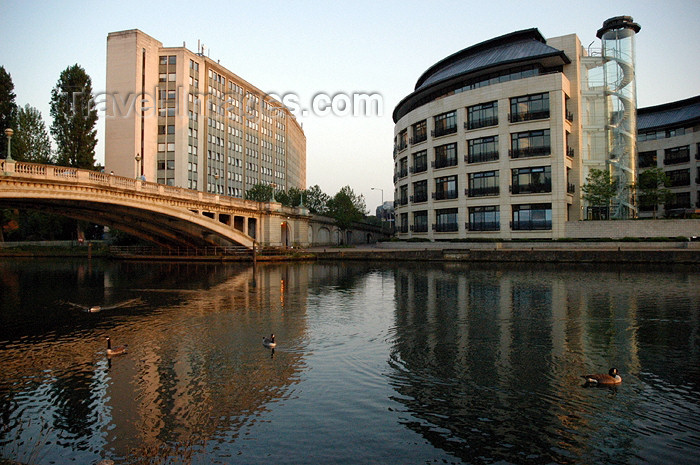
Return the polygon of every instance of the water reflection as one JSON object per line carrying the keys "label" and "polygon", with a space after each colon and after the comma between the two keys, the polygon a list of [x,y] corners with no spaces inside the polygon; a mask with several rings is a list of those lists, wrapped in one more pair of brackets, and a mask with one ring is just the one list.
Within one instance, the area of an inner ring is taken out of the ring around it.
{"label": "water reflection", "polygon": [[[670,274],[654,272],[590,270],[543,267],[505,270],[501,267],[451,267],[432,269],[401,268],[396,271],[396,341],[390,357],[392,386],[397,390],[394,399],[405,406],[403,423],[429,440],[432,444],[467,462],[568,463],[584,461],[610,463],[649,460],[663,450],[664,462],[687,463],[688,443],[696,453],[700,448],[700,427],[698,401],[700,355],[697,351],[700,277],[691,272]],[[617,390],[583,390],[578,376],[593,369],[607,371],[610,366],[619,367],[626,382]]]}
{"label": "water reflection", "polygon": [[[231,265],[57,261],[0,261],[0,456],[36,463],[94,463],[103,456],[121,463],[137,463],[140,459],[178,457],[175,463],[298,463],[311,461],[337,463],[416,463],[432,461],[479,463],[686,463],[700,453],[700,277],[689,270],[568,267],[475,266],[434,264],[340,263]],[[583,389],[580,374],[607,370],[616,365],[625,380],[618,389]],[[127,356],[106,357],[105,335],[116,345],[129,344]],[[261,337],[274,333],[278,344],[274,352],[262,346]],[[104,309],[96,314],[79,310],[97,305]]]}

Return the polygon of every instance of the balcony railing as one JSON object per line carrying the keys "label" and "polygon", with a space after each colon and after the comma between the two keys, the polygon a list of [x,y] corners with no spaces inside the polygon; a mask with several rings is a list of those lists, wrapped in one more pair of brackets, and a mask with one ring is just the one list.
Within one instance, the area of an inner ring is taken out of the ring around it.
{"label": "balcony railing", "polygon": [[552,224],[551,220],[531,220],[529,221],[511,221],[510,224],[511,230],[552,230]]}
{"label": "balcony railing", "polygon": [[436,169],[454,166],[458,165],[456,156],[455,158],[447,158],[435,159],[437,160],[431,162],[431,166]]}
{"label": "balcony railing", "polygon": [[547,193],[551,192],[551,181],[541,183],[519,184],[510,185],[510,190],[512,194],[524,194],[543,193]]}
{"label": "balcony railing", "polygon": [[537,111],[508,114],[508,118],[511,123],[514,123],[524,121],[528,121],[540,119],[546,119],[550,117],[550,113],[549,110],[543,110],[541,111]]}
{"label": "balcony railing", "polygon": [[575,184],[571,183],[568,183],[567,186],[567,192],[571,194],[575,193]]}
{"label": "balcony railing", "polygon": [[411,225],[411,231],[417,233],[421,233],[426,232],[428,231],[428,227],[427,223],[423,224],[417,224]]}
{"label": "balcony railing", "polygon": [[444,191],[439,191],[432,193],[432,198],[435,200],[458,199],[458,194],[456,189],[452,190]]}
{"label": "balcony railing", "polygon": [[574,119],[574,116],[572,112],[567,110],[566,113],[566,120],[567,120],[572,123],[573,123]]}
{"label": "balcony railing", "polygon": [[427,163],[423,163],[423,164],[413,166],[409,169],[411,173],[419,173],[427,171]]}
{"label": "balcony railing", "polygon": [[411,144],[415,144],[419,143],[424,142],[427,140],[427,133],[419,135],[413,137],[409,139],[409,143]]}
{"label": "balcony railing", "polygon": [[575,153],[574,148],[570,147],[567,147],[567,152],[566,152],[568,157],[573,158],[574,158]]}
{"label": "balcony railing", "polygon": [[409,230],[408,225],[401,225],[397,227],[399,233],[408,233]]}
{"label": "balcony railing", "polygon": [[528,157],[543,156],[551,154],[551,146],[537,146],[535,147],[529,147],[514,149],[509,150],[509,156],[512,158],[523,158]]}
{"label": "balcony railing", "polygon": [[450,134],[456,133],[457,131],[457,127],[458,126],[454,125],[453,126],[441,127],[431,131],[431,135],[434,137],[438,137]]}
{"label": "balcony railing", "polygon": [[465,194],[469,197],[479,197],[488,196],[499,195],[500,191],[499,186],[486,186],[488,187],[470,188],[465,190]]}
{"label": "balcony railing", "polygon": [[410,197],[411,202],[416,203],[426,202],[428,199],[427,193],[423,193],[419,194],[416,194]]}
{"label": "balcony railing", "polygon": [[408,203],[408,197],[401,197],[399,200],[399,204],[400,206],[407,205]]}
{"label": "balcony railing", "polygon": [[407,176],[408,174],[408,170],[406,169],[401,169],[398,174],[398,178],[402,178]]}
{"label": "balcony railing", "polygon": [[456,232],[459,230],[458,223],[454,222],[455,223],[443,223],[433,224],[432,227],[433,231],[440,232]]}
{"label": "balcony railing", "polygon": [[471,130],[486,127],[494,126],[498,125],[498,116],[493,116],[469,121],[464,123],[464,129]]}
{"label": "balcony railing", "polygon": [[408,147],[408,143],[405,141],[400,141],[397,146],[397,149],[399,152],[402,151]]}
{"label": "balcony railing", "polygon": [[666,155],[664,158],[664,164],[667,165],[686,163],[690,161],[690,155],[687,151],[682,154],[677,155],[679,156],[672,156]]}
{"label": "balcony railing", "polygon": [[484,152],[473,154],[465,155],[464,161],[468,163],[478,163],[483,162],[494,161],[499,159],[499,154],[498,150],[488,152]]}
{"label": "balcony railing", "polygon": [[474,223],[468,224],[470,223],[465,223],[465,228],[469,231],[500,231],[500,221],[494,221],[492,222],[482,222]]}

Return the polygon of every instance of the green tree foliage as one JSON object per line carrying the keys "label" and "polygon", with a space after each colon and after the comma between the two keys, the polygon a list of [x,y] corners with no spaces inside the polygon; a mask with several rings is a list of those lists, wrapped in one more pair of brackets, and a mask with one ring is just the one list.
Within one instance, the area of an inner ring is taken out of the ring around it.
{"label": "green tree foliage", "polygon": [[19,109],[17,116],[17,120],[15,133],[12,139],[12,155],[15,160],[22,161],[45,164],[51,164],[55,161],[52,153],[49,135],[39,110],[27,104],[25,107]]}
{"label": "green tree foliage", "polygon": [[53,121],[51,132],[57,144],[57,163],[62,166],[70,166],[85,169],[95,169],[95,147],[97,143],[96,132],[97,113],[92,96],[92,89],[91,80],[83,68],[76,64],[67,68],[61,73],[58,81],[51,93],[51,114]]}
{"label": "green tree foliage", "polygon": [[291,187],[288,192],[289,200],[289,207],[296,207],[300,206],[302,202],[302,198],[304,194],[304,191],[300,189],[295,187]]}
{"label": "green tree foliage", "polygon": [[273,195],[273,187],[270,185],[260,184],[256,184],[246,191],[244,196],[245,200],[250,200],[260,202],[268,202],[272,199]]}
{"label": "green tree foliage", "polygon": [[0,158],[6,158],[7,152],[7,140],[4,134],[4,130],[8,128],[15,129],[15,120],[17,111],[17,107],[15,100],[14,85],[10,74],[5,70],[4,66],[0,66]]}
{"label": "green tree foliage", "polygon": [[653,207],[653,218],[657,218],[657,209],[659,204],[669,202],[674,194],[666,187],[670,184],[670,180],[662,168],[651,168],[641,172],[638,176],[638,182],[636,188],[638,195],[638,201],[641,207]]}
{"label": "green tree foliage", "polygon": [[580,188],[584,194],[583,197],[591,206],[604,206],[609,207],[617,192],[617,184],[610,174],[608,170],[601,170],[593,168],[590,171],[585,184]]}
{"label": "green tree foliage", "polygon": [[366,213],[366,207],[363,195],[356,196],[349,186],[345,186],[331,199],[327,203],[328,211],[327,215],[334,219],[341,230],[346,230],[350,228],[352,224],[363,219]]}
{"label": "green tree foliage", "polygon": [[315,185],[302,192],[303,202],[304,206],[309,209],[310,213],[321,215],[326,214],[328,210],[328,204],[330,197],[322,191],[318,185]]}
{"label": "green tree foliage", "polygon": [[275,201],[283,205],[288,207],[291,206],[291,201],[289,195],[283,190],[279,190],[274,193],[274,197]]}

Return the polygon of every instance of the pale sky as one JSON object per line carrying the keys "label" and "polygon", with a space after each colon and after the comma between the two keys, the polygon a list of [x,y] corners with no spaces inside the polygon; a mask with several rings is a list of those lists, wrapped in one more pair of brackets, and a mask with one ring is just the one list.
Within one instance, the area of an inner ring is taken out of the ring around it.
{"label": "pale sky", "polygon": [[[307,138],[307,187],[316,184],[332,196],[344,185],[350,185],[356,194],[363,194],[371,214],[381,202],[381,187],[385,201],[393,199],[393,123],[391,115],[396,104],[413,90],[416,80],[430,65],[459,50],[506,33],[536,26],[545,38],[575,33],[584,45],[600,46],[595,34],[606,18],[629,15],[643,27],[637,37],[637,95],[640,108],[700,95],[700,0],[620,0],[616,1],[520,0],[355,2],[309,1],[173,1],[163,2],[129,1],[0,1],[0,62],[12,76],[19,106],[28,103],[41,111],[47,127],[51,124],[49,112],[50,93],[63,69],[78,62],[92,78],[94,92],[105,91],[106,39],[108,32],[138,28],[168,46],[181,46],[184,40],[188,49],[196,51],[198,39],[204,43],[211,58],[267,93],[295,93],[302,107],[308,107],[316,94],[379,93],[383,101],[382,116],[308,116],[300,118]],[[99,116],[97,161],[104,164],[104,118]]]}

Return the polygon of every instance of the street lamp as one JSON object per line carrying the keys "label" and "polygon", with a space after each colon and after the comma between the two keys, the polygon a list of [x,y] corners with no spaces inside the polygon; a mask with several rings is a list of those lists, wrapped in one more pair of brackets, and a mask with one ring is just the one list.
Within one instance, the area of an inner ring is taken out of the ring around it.
{"label": "street lamp", "polygon": [[6,161],[12,162],[14,161],[11,156],[11,139],[14,133],[14,132],[11,128],[7,128],[4,132],[7,137],[8,142],[7,149],[7,154]]}

